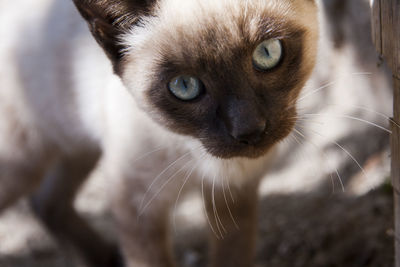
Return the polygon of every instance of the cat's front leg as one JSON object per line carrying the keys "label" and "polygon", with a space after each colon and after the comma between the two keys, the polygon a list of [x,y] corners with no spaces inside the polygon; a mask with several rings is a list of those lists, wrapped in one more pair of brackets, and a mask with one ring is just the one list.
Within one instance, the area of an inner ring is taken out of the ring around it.
{"label": "cat's front leg", "polygon": [[257,191],[258,185],[258,181],[253,181],[238,187],[228,186],[227,182],[221,183],[218,187],[216,183],[206,186],[205,187],[204,197],[206,202],[207,214],[210,225],[210,267],[248,267],[253,266],[255,251],[255,247],[257,224],[257,208],[258,196]]}
{"label": "cat's front leg", "polygon": [[[121,247],[126,265],[126,267],[174,267],[172,252],[172,247],[169,232],[169,210],[170,202],[160,193],[156,198],[157,191],[151,190],[145,193],[149,185],[140,179],[131,178],[127,178],[122,180],[114,197],[112,207],[115,219]],[[152,178],[149,174],[148,181],[155,177],[156,173]]]}

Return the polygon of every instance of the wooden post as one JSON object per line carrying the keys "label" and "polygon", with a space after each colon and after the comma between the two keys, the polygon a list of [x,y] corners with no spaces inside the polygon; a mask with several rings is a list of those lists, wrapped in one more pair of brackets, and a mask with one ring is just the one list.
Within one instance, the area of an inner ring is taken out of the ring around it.
{"label": "wooden post", "polygon": [[394,190],[394,201],[395,223],[395,255],[396,267],[400,267],[400,129],[396,126],[400,125],[400,79],[395,76],[394,79],[394,115],[393,119],[395,123],[392,123],[392,128],[393,130],[391,139],[392,153],[391,151],[392,163],[392,182]]}
{"label": "wooden post", "polygon": [[372,0],[372,34],[377,50],[387,62],[393,73],[394,97],[393,111],[392,134],[391,136],[392,182],[394,190],[394,202],[395,224],[395,267],[400,267],[400,127],[399,129],[400,121],[400,0]]}

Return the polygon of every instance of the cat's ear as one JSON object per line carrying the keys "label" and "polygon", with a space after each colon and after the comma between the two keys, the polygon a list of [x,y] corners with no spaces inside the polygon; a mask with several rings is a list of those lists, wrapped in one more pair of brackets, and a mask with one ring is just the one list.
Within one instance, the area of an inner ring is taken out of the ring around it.
{"label": "cat's ear", "polygon": [[113,64],[114,71],[118,74],[120,71],[119,67],[122,56],[122,51],[124,48],[118,37],[129,30],[131,26],[138,22],[139,18],[149,12],[155,0],[73,0],[77,8],[88,24],[91,32],[96,40],[103,49]]}

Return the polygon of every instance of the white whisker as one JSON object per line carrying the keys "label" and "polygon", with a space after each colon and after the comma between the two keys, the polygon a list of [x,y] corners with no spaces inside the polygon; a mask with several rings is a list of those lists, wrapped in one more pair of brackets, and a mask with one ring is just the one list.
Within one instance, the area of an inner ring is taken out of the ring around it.
{"label": "white whisker", "polygon": [[153,194],[153,195],[147,203],[139,213],[138,217],[139,217],[144,213],[146,209],[152,202],[161,192],[170,181],[174,178],[175,178],[177,174],[183,170],[192,160],[191,160],[186,163],[173,174],[166,180],[155,194]]}
{"label": "white whisker", "polygon": [[233,204],[235,204],[235,200],[231,189],[230,187],[229,178],[226,179],[228,180],[227,185],[228,191]]}
{"label": "white whisker", "polygon": [[[212,205],[215,219],[216,225],[218,230],[221,235],[221,238],[224,239],[224,235],[222,233],[223,230],[226,234],[227,233],[226,230],[223,225],[221,221],[216,207],[215,196],[215,184],[216,174],[214,174],[212,185]],[[222,232],[221,230],[222,227]]]}
{"label": "white whisker", "polygon": [[306,92],[305,95],[304,95],[297,99],[297,101],[300,101],[320,91],[330,87],[331,86],[337,83],[341,80],[347,76],[365,75],[372,75],[372,73],[366,72],[353,72],[355,73],[345,74],[339,78],[320,87],[316,89],[309,92]]}
{"label": "white whisker", "polygon": [[327,106],[335,106],[349,108],[347,107],[354,108],[361,110],[364,110],[375,114],[383,118],[384,118],[395,125],[396,127],[400,128],[400,125],[391,118],[385,114],[372,109],[364,106],[352,105],[347,105],[331,104],[327,104]]}
{"label": "white whisker", "polygon": [[160,151],[169,147],[170,146],[161,146],[151,151],[147,152],[141,156],[140,156],[131,162],[134,163],[154,153]]}
{"label": "white whisker", "polygon": [[295,134],[296,134],[297,129],[294,128],[293,131],[293,135],[290,135],[290,137],[293,137],[296,142],[301,146],[302,145],[300,141],[296,136]]}
{"label": "white whisker", "polygon": [[187,172],[187,174],[185,177],[181,187],[178,193],[174,206],[174,213],[173,211],[174,217],[173,222],[174,228],[175,233],[176,231],[176,219],[175,219],[177,207],[179,199],[184,187],[188,181],[191,175],[195,169],[199,164],[202,159],[205,155],[205,153],[202,154],[204,155],[201,155],[198,161],[193,167],[190,171],[191,172]]}
{"label": "white whisker", "polygon": [[210,218],[209,218],[207,210],[205,201],[204,188],[204,180],[205,174],[204,171],[201,180],[202,195],[203,205],[204,212],[209,225],[217,240],[221,239],[220,238],[219,236],[212,225]]}
{"label": "white whisker", "polygon": [[[299,130],[295,129],[294,128],[294,132],[301,136],[305,142],[306,141],[310,143],[317,151],[321,151],[325,159],[328,160],[328,158],[326,154],[323,150],[319,149],[317,145],[306,138],[304,134],[302,134]],[[337,168],[335,166],[335,171],[341,186],[343,192],[345,192],[345,187],[342,179]],[[333,193],[335,190],[335,186],[333,181],[333,177],[331,173],[330,174],[330,175],[332,183],[333,189]]]}
{"label": "white whisker", "polygon": [[147,189],[143,196],[141,203],[139,207],[139,211],[140,209],[141,211],[143,206],[147,195],[155,183],[159,180],[162,175],[166,172],[175,164],[182,159],[189,155],[192,151],[189,151],[178,158],[170,164],[154,178],[152,182]]}
{"label": "white whisker", "polygon": [[340,118],[345,118],[362,122],[367,124],[378,128],[390,134],[392,134],[392,131],[388,130],[388,129],[377,124],[366,120],[364,119],[358,118],[353,116],[345,115],[327,114],[320,114],[316,113],[318,114],[302,114],[302,116],[312,116],[310,117],[317,116],[328,116]]}
{"label": "white whisker", "polygon": [[[227,200],[225,189],[224,183],[225,177],[224,175],[222,178],[222,185],[223,195],[226,205],[228,211],[231,219],[235,226],[237,230],[241,230],[240,229],[235,219],[234,218],[234,217],[229,206],[229,204]],[[229,183],[229,181],[226,182]]]}
{"label": "white whisker", "polygon": [[309,118],[302,118],[296,117],[292,119],[296,119],[296,121],[303,122],[318,124],[320,125],[324,125],[324,122],[319,121],[315,121]]}
{"label": "white whisker", "polygon": [[297,101],[300,101],[314,94],[331,86],[335,84],[336,83],[338,82],[336,81],[332,81],[334,82],[331,82],[320,87],[312,91],[308,92],[303,96],[297,99]]}
{"label": "white whisker", "polygon": [[337,142],[335,141],[329,140],[321,134],[317,132],[310,129],[309,129],[310,131],[319,136],[323,138],[329,142],[336,145],[338,147],[348,155],[356,164],[360,169],[366,178],[367,177],[368,177],[364,169],[361,165],[349,151],[342,146]]}

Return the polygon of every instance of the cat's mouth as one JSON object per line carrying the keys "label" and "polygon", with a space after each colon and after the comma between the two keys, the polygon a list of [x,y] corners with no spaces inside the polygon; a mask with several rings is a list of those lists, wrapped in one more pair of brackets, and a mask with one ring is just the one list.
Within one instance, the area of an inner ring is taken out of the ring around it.
{"label": "cat's mouth", "polygon": [[229,138],[224,138],[224,140],[210,140],[202,139],[202,143],[206,151],[210,154],[215,157],[226,159],[241,157],[249,158],[253,159],[261,157],[268,153],[268,151],[284,137],[277,138],[274,136],[268,135],[268,133],[264,133],[258,140],[252,141],[243,140],[239,141],[236,139],[231,137]]}
{"label": "cat's mouth", "polygon": [[251,119],[243,120],[235,127],[228,127],[221,123],[217,131],[212,132],[210,131],[201,133],[198,139],[201,141],[205,150],[210,154],[215,157],[226,159],[241,157],[255,159],[265,155],[277,144],[289,135],[295,126],[296,121],[293,119],[287,119],[288,117],[293,118],[296,116],[286,113],[284,114],[275,114],[274,120],[262,118],[259,123],[252,123]]}

